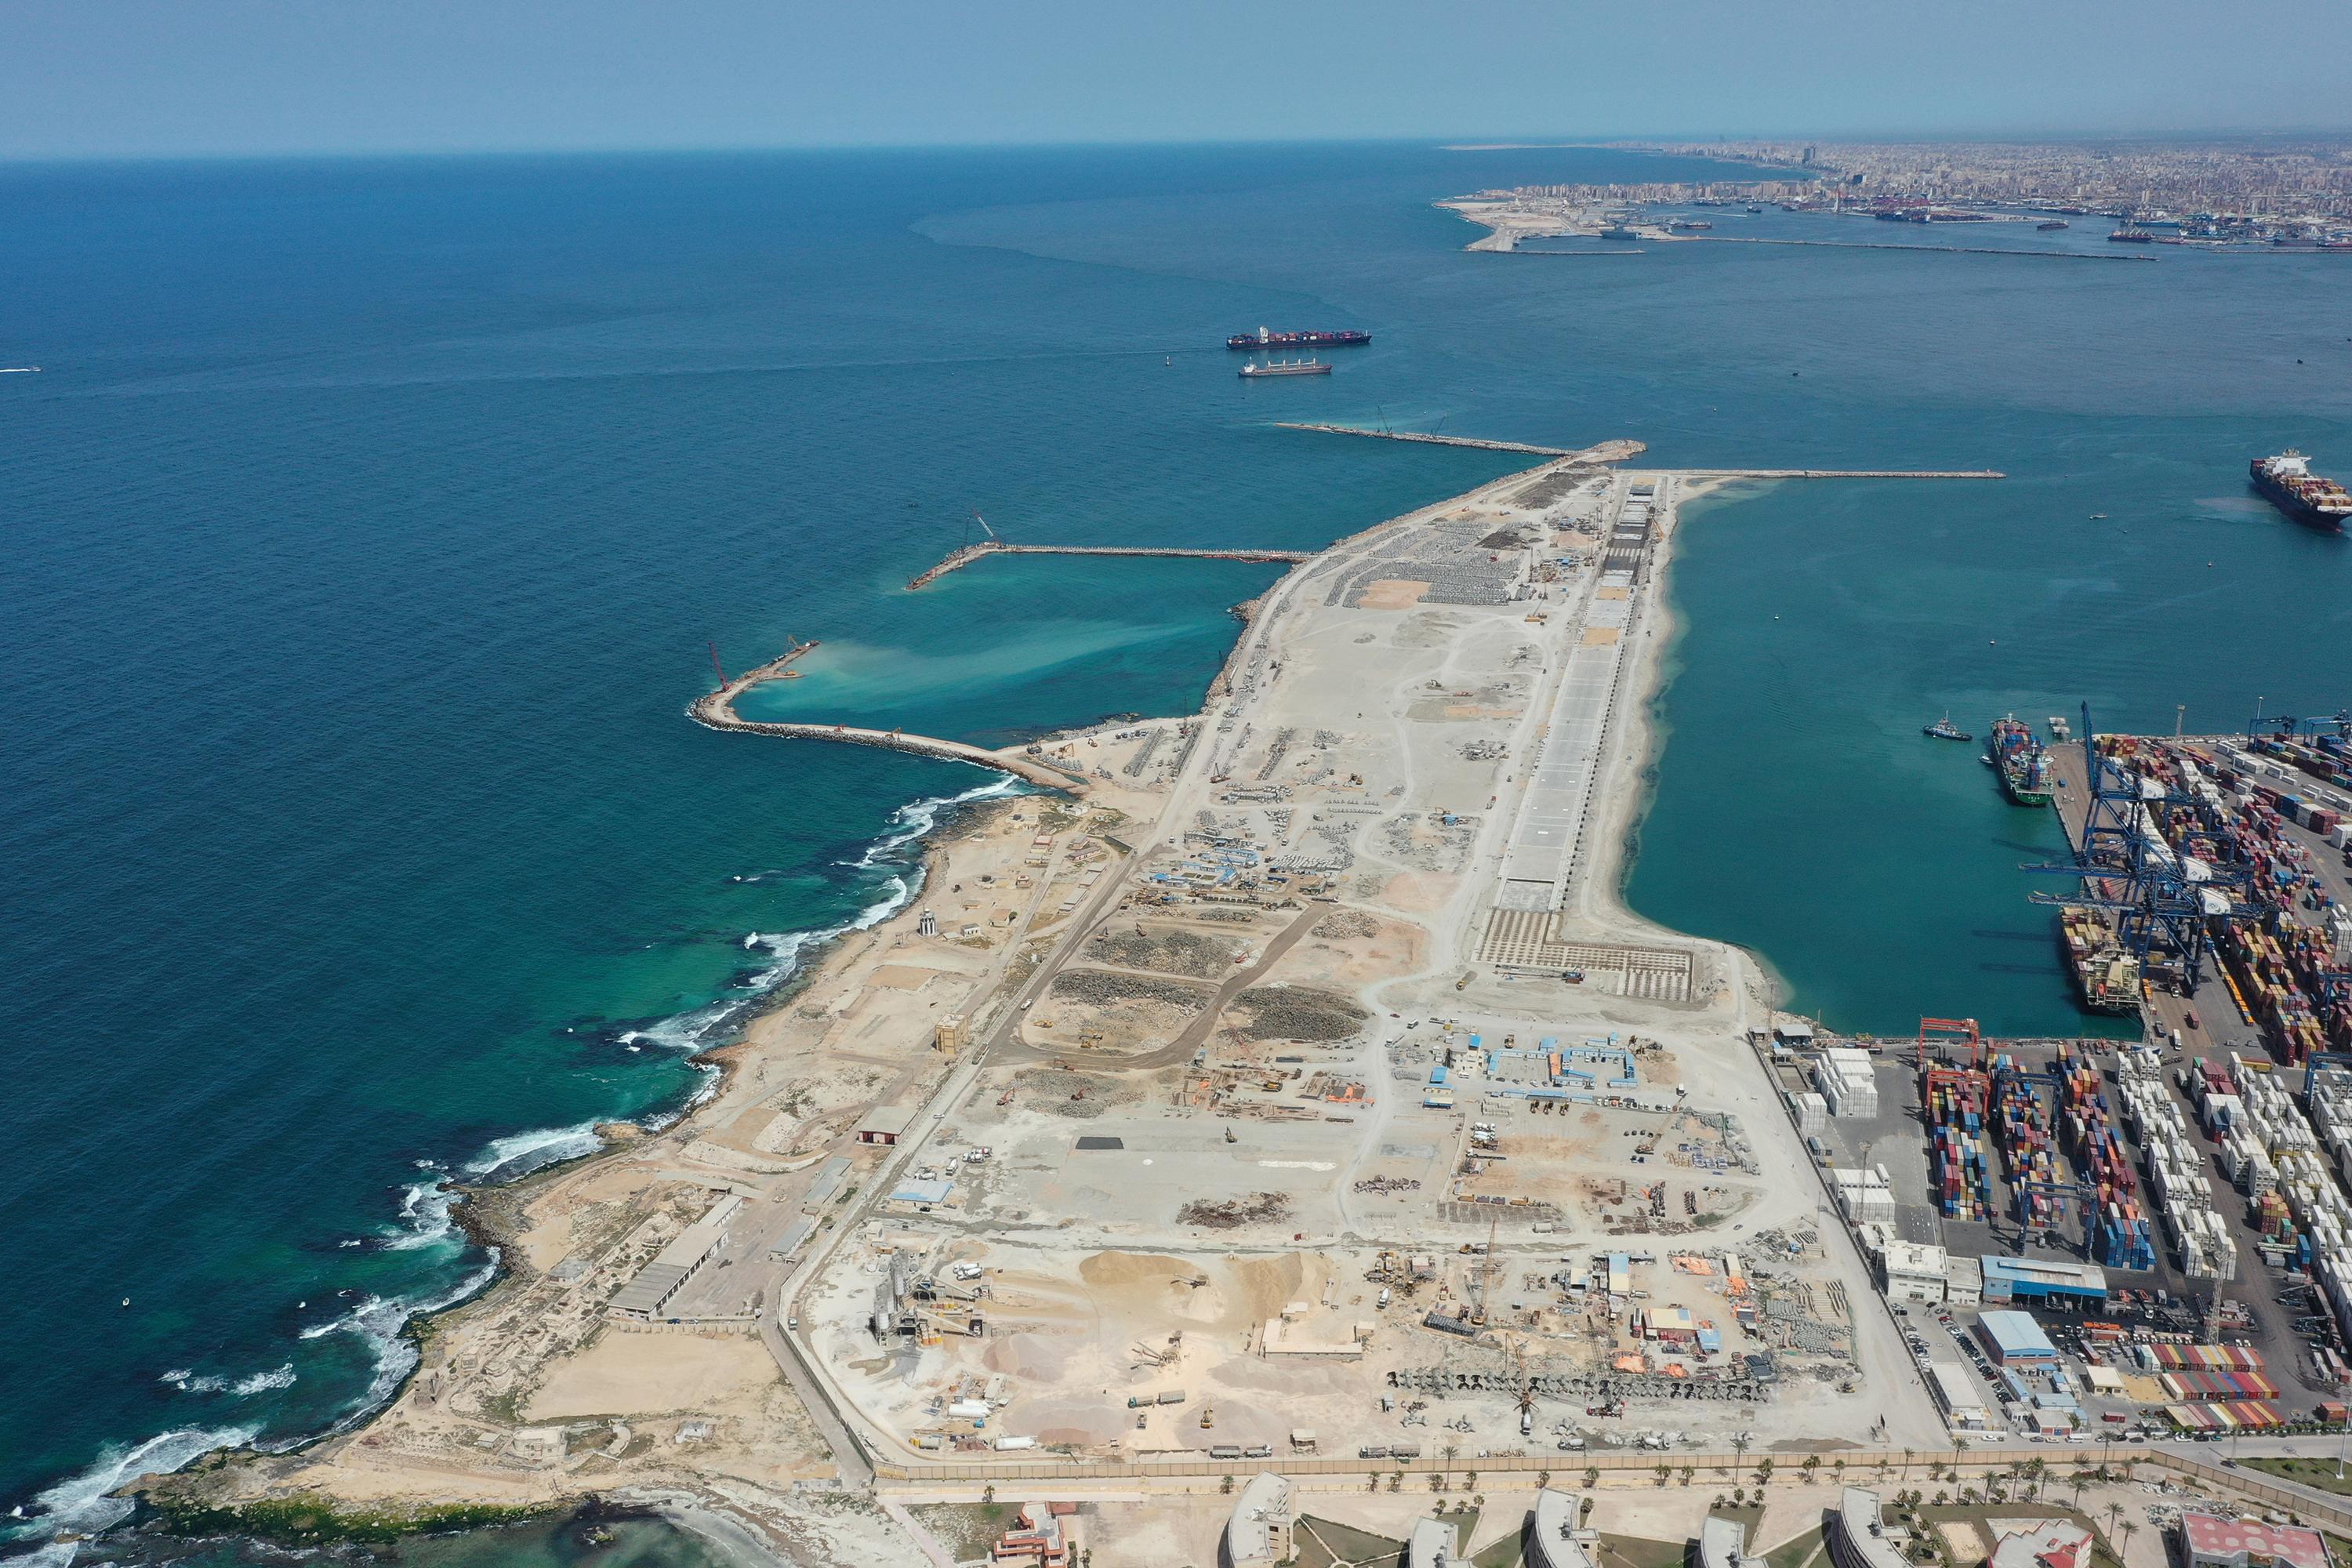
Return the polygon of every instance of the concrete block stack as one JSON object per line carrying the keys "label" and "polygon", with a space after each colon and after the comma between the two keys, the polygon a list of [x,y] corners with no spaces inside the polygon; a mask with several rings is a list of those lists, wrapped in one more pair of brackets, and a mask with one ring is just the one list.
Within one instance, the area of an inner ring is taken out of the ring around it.
{"label": "concrete block stack", "polygon": [[1884,1166],[1863,1169],[1832,1168],[1830,1173],[1839,1206],[1848,1222],[1856,1226],[1875,1223],[1892,1225],[1895,1218],[1895,1206],[1891,1183]]}
{"label": "concrete block stack", "polygon": [[1870,1118],[1879,1115],[1879,1096],[1869,1053],[1851,1047],[1832,1047],[1822,1052],[1815,1062],[1814,1080],[1831,1115],[1843,1118]]}

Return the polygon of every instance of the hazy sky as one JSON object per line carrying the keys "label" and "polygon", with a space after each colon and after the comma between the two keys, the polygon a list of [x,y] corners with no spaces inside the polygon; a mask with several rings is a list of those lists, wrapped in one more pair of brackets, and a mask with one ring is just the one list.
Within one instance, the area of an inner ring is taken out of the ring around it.
{"label": "hazy sky", "polygon": [[2352,4],[2337,0],[1200,0],[1182,5],[1101,0],[0,0],[0,156],[1351,137],[1798,134],[2337,128],[2351,124]]}

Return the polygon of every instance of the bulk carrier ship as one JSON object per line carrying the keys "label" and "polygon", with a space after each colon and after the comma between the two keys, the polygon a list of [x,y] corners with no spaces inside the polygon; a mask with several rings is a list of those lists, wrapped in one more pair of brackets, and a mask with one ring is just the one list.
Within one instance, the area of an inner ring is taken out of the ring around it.
{"label": "bulk carrier ship", "polygon": [[2004,792],[2012,804],[2041,807],[2052,804],[2052,771],[2048,756],[2029,726],[2008,714],[1992,724],[1987,759],[1995,768]]}
{"label": "bulk carrier ship", "polygon": [[1231,335],[1227,340],[1229,349],[1242,351],[1361,346],[1370,343],[1371,336],[1368,331],[1350,330],[1330,331],[1274,331],[1262,326],[1255,334],[1245,333]]}
{"label": "bulk carrier ship", "polygon": [[2291,519],[2309,528],[2337,533],[2346,532],[2347,518],[2352,518],[2352,494],[2333,479],[2311,474],[2305,455],[2291,448],[2277,456],[2252,460],[2249,467],[2251,486]]}

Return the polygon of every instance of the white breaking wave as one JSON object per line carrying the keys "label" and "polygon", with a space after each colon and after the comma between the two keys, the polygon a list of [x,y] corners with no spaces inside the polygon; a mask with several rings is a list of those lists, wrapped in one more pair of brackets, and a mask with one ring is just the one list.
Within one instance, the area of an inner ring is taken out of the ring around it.
{"label": "white breaking wave", "polygon": [[414,1250],[438,1244],[454,1235],[457,1229],[450,1214],[459,1194],[438,1181],[412,1184],[405,1189],[400,1210],[400,1226],[383,1243],[386,1250]]}
{"label": "white breaking wave", "polygon": [[[34,1500],[39,1513],[27,1522],[26,1532],[93,1534],[121,1521],[134,1510],[134,1502],[107,1495],[141,1475],[173,1472],[216,1448],[247,1443],[257,1435],[257,1427],[234,1427],[211,1429],[185,1428],[164,1432],[131,1447],[109,1446],[89,1468],[38,1494]],[[72,1563],[75,1548],[68,1543],[59,1555],[54,1544],[32,1554],[30,1562],[58,1565]]]}
{"label": "white breaking wave", "polygon": [[530,1130],[493,1140],[460,1172],[467,1179],[478,1182],[494,1177],[510,1181],[547,1165],[593,1152],[602,1145],[593,1130],[595,1122],[583,1122],[571,1127]]}
{"label": "white breaking wave", "polygon": [[365,1417],[392,1394],[418,1363],[418,1351],[401,1332],[412,1317],[446,1310],[482,1289],[496,1275],[499,1254],[493,1248],[487,1261],[446,1292],[425,1300],[368,1296],[344,1316],[301,1330],[299,1338],[308,1341],[340,1332],[357,1334],[372,1346],[376,1366],[374,1375],[358,1407],[337,1425],[339,1431]]}
{"label": "white breaking wave", "polygon": [[1033,792],[1017,777],[1006,775],[953,796],[925,798],[902,806],[894,814],[894,828],[874,843],[853,865],[871,868],[891,857],[893,852],[933,831],[940,813],[950,807],[984,800],[1004,798]]}
{"label": "white breaking wave", "polygon": [[[94,1535],[131,1515],[135,1505],[106,1495],[138,1475],[177,1470],[214,1449],[254,1442],[259,1428],[174,1429],[129,1447],[108,1447],[89,1468],[36,1498],[40,1513],[19,1527],[18,1540],[61,1531]],[[446,1291],[426,1299],[368,1296],[342,1316],[299,1331],[303,1342],[340,1333],[358,1334],[371,1348],[376,1367],[366,1393],[331,1430],[348,1431],[383,1405],[418,1363],[418,1351],[402,1331],[413,1318],[453,1307],[485,1288],[498,1273],[499,1253],[491,1248],[486,1261]],[[893,870],[882,896],[840,925],[802,932],[748,934],[743,946],[771,951],[779,962],[758,978],[757,990],[769,991],[797,973],[810,947],[879,924],[906,908],[920,890],[920,869]],[[530,1130],[495,1139],[455,1173],[464,1181],[510,1180],[600,1147],[592,1122],[571,1127]],[[889,830],[850,866],[869,870],[897,861],[896,851],[934,831],[941,812],[956,805],[1033,792],[1021,780],[1007,776],[953,796],[927,798],[898,808]],[[383,1244],[391,1251],[426,1247],[456,1232],[450,1211],[457,1195],[437,1177],[404,1189],[398,1230]],[[620,1037],[623,1042],[652,1044],[689,1055],[699,1051],[748,1005],[740,998],[689,1012]],[[186,1392],[249,1395],[291,1386],[297,1375],[291,1363],[238,1379],[174,1368],[161,1380]],[[78,1545],[47,1543],[11,1562],[21,1568],[70,1568]],[[714,1094],[720,1076],[712,1068],[685,1105],[647,1122],[656,1129],[673,1123]],[[417,1158],[415,1169],[437,1173],[438,1162]]]}
{"label": "white breaking wave", "polygon": [[272,1371],[257,1373],[239,1379],[222,1374],[194,1374],[191,1369],[173,1369],[163,1373],[160,1381],[188,1393],[227,1393],[243,1396],[290,1387],[297,1380],[295,1369],[290,1362]]}
{"label": "white breaking wave", "polygon": [[297,1374],[290,1362],[272,1371],[252,1374],[231,1384],[230,1392],[239,1396],[249,1396],[253,1394],[289,1388],[297,1381]]}

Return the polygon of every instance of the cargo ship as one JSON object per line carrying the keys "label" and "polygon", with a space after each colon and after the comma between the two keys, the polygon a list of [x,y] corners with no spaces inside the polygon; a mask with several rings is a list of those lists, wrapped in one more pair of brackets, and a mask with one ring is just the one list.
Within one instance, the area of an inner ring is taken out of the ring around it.
{"label": "cargo ship", "polygon": [[2037,225],[2037,229],[2042,232],[2053,232],[2065,230],[2070,227],[2070,224],[2063,220],[2042,221]]}
{"label": "cargo ship", "polygon": [[2279,455],[2250,462],[2250,481],[2253,489],[2294,521],[2317,530],[2340,533],[2346,531],[2347,518],[2352,518],[2352,497],[2338,482],[2310,473],[2305,456],[2291,448]]}
{"label": "cargo ship", "polygon": [[1229,349],[1242,351],[1358,346],[1369,344],[1372,339],[1369,332],[1352,330],[1328,331],[1274,331],[1262,326],[1255,334],[1245,333],[1230,336],[1227,341]]}
{"label": "cargo ship", "polygon": [[1987,760],[1994,765],[2005,795],[2014,805],[2042,806],[2052,804],[2052,779],[2049,757],[2029,726],[2009,714],[1993,723]]}
{"label": "cargo ship", "polygon": [[2136,1013],[2142,1002],[2138,960],[2122,949],[2105,912],[2093,907],[2066,905],[2060,908],[2059,940],[2066,954],[2070,971],[2084,1007],[2096,1013],[2123,1014]]}
{"label": "cargo ship", "polygon": [[1318,360],[1295,361],[1268,361],[1262,363],[1253,363],[1244,364],[1237,374],[1244,378],[1315,375],[1328,375],[1332,370],[1330,365]]}

